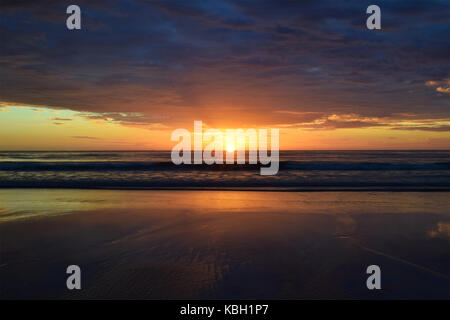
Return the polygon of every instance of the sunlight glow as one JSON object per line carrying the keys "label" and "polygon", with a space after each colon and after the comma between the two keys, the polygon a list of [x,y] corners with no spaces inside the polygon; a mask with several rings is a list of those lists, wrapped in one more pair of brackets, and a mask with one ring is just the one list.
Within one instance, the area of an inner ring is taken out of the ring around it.
{"label": "sunlight glow", "polygon": [[227,144],[226,149],[227,152],[234,152],[235,150],[234,144]]}

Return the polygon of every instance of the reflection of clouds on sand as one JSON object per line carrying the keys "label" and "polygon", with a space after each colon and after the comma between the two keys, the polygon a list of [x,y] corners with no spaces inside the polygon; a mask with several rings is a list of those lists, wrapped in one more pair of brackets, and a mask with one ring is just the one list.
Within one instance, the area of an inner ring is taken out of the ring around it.
{"label": "reflection of clouds on sand", "polygon": [[337,217],[336,231],[335,234],[337,237],[344,238],[351,236],[355,231],[356,229],[356,222],[351,216],[347,215],[342,215]]}
{"label": "reflection of clouds on sand", "polygon": [[437,229],[431,230],[428,233],[430,237],[435,238],[449,238],[450,240],[450,223],[442,222],[438,222],[436,228]]}

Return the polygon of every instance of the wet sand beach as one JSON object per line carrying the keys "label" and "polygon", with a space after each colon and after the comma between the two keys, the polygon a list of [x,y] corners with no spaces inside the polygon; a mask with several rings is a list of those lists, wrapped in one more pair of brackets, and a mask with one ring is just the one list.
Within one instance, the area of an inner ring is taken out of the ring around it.
{"label": "wet sand beach", "polygon": [[[448,192],[297,192],[217,191],[110,190],[2,189],[0,193],[0,299],[75,298],[102,299],[271,299],[450,299],[450,198]],[[82,289],[69,291],[66,287],[66,267],[73,264],[80,265],[82,273]],[[366,268],[371,264],[380,265],[382,290],[368,290],[366,286]]]}

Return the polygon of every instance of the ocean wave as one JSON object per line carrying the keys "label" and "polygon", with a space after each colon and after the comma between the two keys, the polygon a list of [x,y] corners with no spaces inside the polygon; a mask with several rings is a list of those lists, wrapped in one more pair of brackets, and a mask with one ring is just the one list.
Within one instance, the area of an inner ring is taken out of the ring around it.
{"label": "ocean wave", "polygon": [[[150,171],[185,170],[189,171],[193,170],[212,171],[239,171],[246,170],[251,171],[258,170],[264,165],[258,164],[215,164],[211,165],[201,164],[188,164],[176,165],[171,162],[164,162],[100,161],[102,162],[88,161],[78,162],[74,161],[42,162],[34,161],[14,162],[0,162],[0,171],[117,171],[128,171],[141,170]],[[304,171],[314,171],[318,170],[325,171],[393,171],[450,170],[450,163],[446,162],[424,163],[394,163],[372,162],[309,162],[281,161],[279,164],[281,170]]]}
{"label": "ocean wave", "polygon": [[413,182],[373,181],[369,182],[359,181],[312,181],[308,182],[297,180],[298,181],[278,180],[239,180],[216,181],[206,180],[201,181],[183,180],[151,180],[147,181],[137,180],[103,180],[99,179],[83,180],[38,179],[40,180],[4,180],[0,181],[0,188],[53,188],[108,189],[162,189],[185,190],[195,189],[208,190],[285,190],[290,191],[315,190],[319,191],[332,190],[352,190],[356,191],[361,190],[384,191],[392,190],[407,191],[415,190],[419,191],[450,191],[450,183],[446,182],[423,182],[417,181]]}
{"label": "ocean wave", "polygon": [[170,160],[170,151],[126,151],[122,152],[104,151],[76,152],[0,152],[0,187],[5,188],[120,188],[149,189],[187,189],[191,188],[208,189],[280,189],[299,190],[310,189],[321,190],[325,189],[398,190],[422,190],[429,189],[450,190],[450,151],[297,151],[285,151],[280,154],[279,169],[278,174],[273,176],[260,176],[261,164],[205,165],[190,164],[175,165]]}
{"label": "ocean wave", "polygon": [[450,170],[450,163],[443,162],[429,163],[401,163],[371,162],[287,162],[280,164],[280,167],[290,170],[316,170],[339,171],[376,171],[421,170]]}

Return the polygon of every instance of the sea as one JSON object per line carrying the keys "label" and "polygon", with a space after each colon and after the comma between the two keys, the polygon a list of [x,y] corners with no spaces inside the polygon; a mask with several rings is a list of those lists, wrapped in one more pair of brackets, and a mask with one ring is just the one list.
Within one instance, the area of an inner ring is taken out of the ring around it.
{"label": "sea", "polygon": [[176,165],[172,163],[169,151],[0,151],[0,188],[101,188],[134,189],[176,189],[289,190],[363,190],[388,191],[392,190],[419,191],[443,191],[450,190],[450,150],[409,150],[395,151],[378,150],[374,151],[280,151],[278,174],[271,176],[260,175],[260,164],[209,165],[187,164]]}

